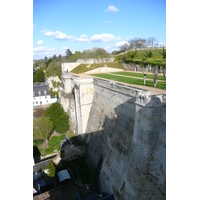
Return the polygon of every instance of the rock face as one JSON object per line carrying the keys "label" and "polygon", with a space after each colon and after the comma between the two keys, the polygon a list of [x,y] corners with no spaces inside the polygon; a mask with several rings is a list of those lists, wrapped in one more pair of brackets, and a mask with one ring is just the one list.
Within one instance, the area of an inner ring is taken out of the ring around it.
{"label": "rock face", "polygon": [[[104,81],[99,79],[94,79],[94,92],[88,119],[84,119],[87,123],[85,131],[79,132],[79,128],[77,128],[77,134],[81,136],[87,147],[86,152],[86,158],[99,176],[99,185],[102,192],[114,194],[116,200],[123,199],[166,199],[166,97],[163,95],[149,96],[150,92],[108,81]],[[83,92],[83,85],[76,88],[75,97],[75,104],[81,108],[82,104],[77,104],[77,101],[82,102],[81,97],[85,99],[87,94]],[[83,126],[78,122],[82,121],[80,114],[77,122],[77,126]]]}
{"label": "rock face", "polygon": [[162,102],[158,97],[151,97],[148,101],[142,100],[137,102],[136,97],[127,94],[121,91],[117,92],[114,90],[104,88],[98,85],[95,85],[94,97],[87,128],[84,136],[85,140],[88,145],[86,153],[88,160],[97,171],[99,170],[99,184],[102,191],[109,193],[113,193],[116,199],[166,199],[166,118],[166,104]]}
{"label": "rock face", "polygon": [[62,159],[65,161],[67,161],[75,159],[79,157],[83,157],[85,154],[85,149],[87,149],[83,146],[76,146],[69,144],[70,145],[66,145],[62,150]]}

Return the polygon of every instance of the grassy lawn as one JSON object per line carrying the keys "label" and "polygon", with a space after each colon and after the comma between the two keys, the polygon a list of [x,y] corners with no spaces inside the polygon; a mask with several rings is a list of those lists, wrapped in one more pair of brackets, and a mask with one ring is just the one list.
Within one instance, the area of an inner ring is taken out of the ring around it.
{"label": "grassy lawn", "polygon": [[88,68],[87,69],[88,64],[81,64],[79,65],[70,72],[78,74],[83,73],[92,69]]}
{"label": "grassy lawn", "polygon": [[60,148],[60,142],[67,136],[63,135],[59,135],[61,136],[54,136],[50,137],[48,144],[48,148],[46,150],[43,145],[44,144],[39,143],[41,144],[37,145],[40,152],[42,155],[42,152],[46,154],[44,155],[48,155],[54,152],[54,150],[59,150]]}
{"label": "grassy lawn", "polygon": [[[138,85],[144,85],[144,81],[141,79],[128,78],[128,77],[117,76],[112,74],[93,74],[93,76],[94,76],[107,79],[112,80],[113,80],[129,84]],[[163,89],[165,90],[166,88],[166,82],[157,82],[156,87],[156,88]],[[154,87],[154,85],[153,81],[147,80],[146,81],[146,86],[153,87]]]}
{"label": "grassy lawn", "polygon": [[[143,78],[144,77],[143,73],[139,73],[129,72],[115,72],[111,74],[114,74],[118,75],[116,74],[130,76],[134,77],[138,77]],[[146,78],[154,80],[153,79],[153,75],[151,74],[146,74]],[[160,76],[160,74],[157,78],[157,80],[164,80],[165,82],[165,77],[164,76]]]}

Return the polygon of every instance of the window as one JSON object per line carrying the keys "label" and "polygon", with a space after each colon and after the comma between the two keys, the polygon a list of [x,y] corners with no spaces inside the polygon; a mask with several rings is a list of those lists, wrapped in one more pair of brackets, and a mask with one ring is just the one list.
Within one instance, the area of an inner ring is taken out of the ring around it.
{"label": "window", "polygon": [[35,94],[33,91],[33,96],[34,98]]}
{"label": "window", "polygon": [[34,106],[34,101],[33,104]]}
{"label": "window", "polygon": [[48,100],[46,100],[46,103],[48,103]]}
{"label": "window", "polygon": [[38,104],[37,100],[36,103],[37,104]]}
{"label": "window", "polygon": [[47,98],[47,96],[44,97]]}
{"label": "window", "polygon": [[48,92],[44,91],[44,95],[48,94],[46,93]]}
{"label": "window", "polygon": [[40,90],[38,93],[39,97],[41,94]]}

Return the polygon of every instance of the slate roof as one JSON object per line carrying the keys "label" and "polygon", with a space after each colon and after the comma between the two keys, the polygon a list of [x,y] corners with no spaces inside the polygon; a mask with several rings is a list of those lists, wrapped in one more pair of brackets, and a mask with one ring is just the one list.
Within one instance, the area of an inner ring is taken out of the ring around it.
{"label": "slate roof", "polygon": [[[49,86],[47,85],[37,85],[33,86],[33,91],[35,94],[35,96],[45,96],[44,91],[46,91],[46,95],[50,95]],[[41,93],[41,95],[38,94],[39,90]]]}

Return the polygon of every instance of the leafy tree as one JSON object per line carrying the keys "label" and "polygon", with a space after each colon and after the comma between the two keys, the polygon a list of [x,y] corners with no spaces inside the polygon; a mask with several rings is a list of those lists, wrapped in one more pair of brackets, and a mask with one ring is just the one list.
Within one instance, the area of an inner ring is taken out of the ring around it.
{"label": "leafy tree", "polygon": [[50,134],[52,133],[54,126],[53,122],[48,118],[44,117],[40,117],[40,118],[34,120],[33,123],[33,134],[35,138],[39,138],[44,140],[45,147],[47,146],[48,142],[48,140],[47,140]]}
{"label": "leafy tree", "polygon": [[45,62],[46,67],[46,69],[49,65],[53,60],[54,59],[50,58]]}
{"label": "leafy tree", "polygon": [[66,56],[68,59],[71,54],[72,56],[72,53],[70,49],[68,49],[64,52],[66,53]]}
{"label": "leafy tree", "polygon": [[33,82],[44,82],[45,80],[45,75],[42,69],[40,69],[36,71],[33,77]]}
{"label": "leafy tree", "polygon": [[53,55],[53,60],[56,61],[57,61],[57,56],[55,55]]}
{"label": "leafy tree", "polygon": [[54,125],[54,127],[55,131],[56,131],[62,134],[67,132],[69,129],[69,116],[65,112],[62,106],[57,102],[52,104],[51,105],[51,106],[46,109],[44,115],[44,116],[49,117],[49,119],[53,121]]}
{"label": "leafy tree", "polygon": [[165,50],[163,46],[163,59],[166,59],[166,48]]}

